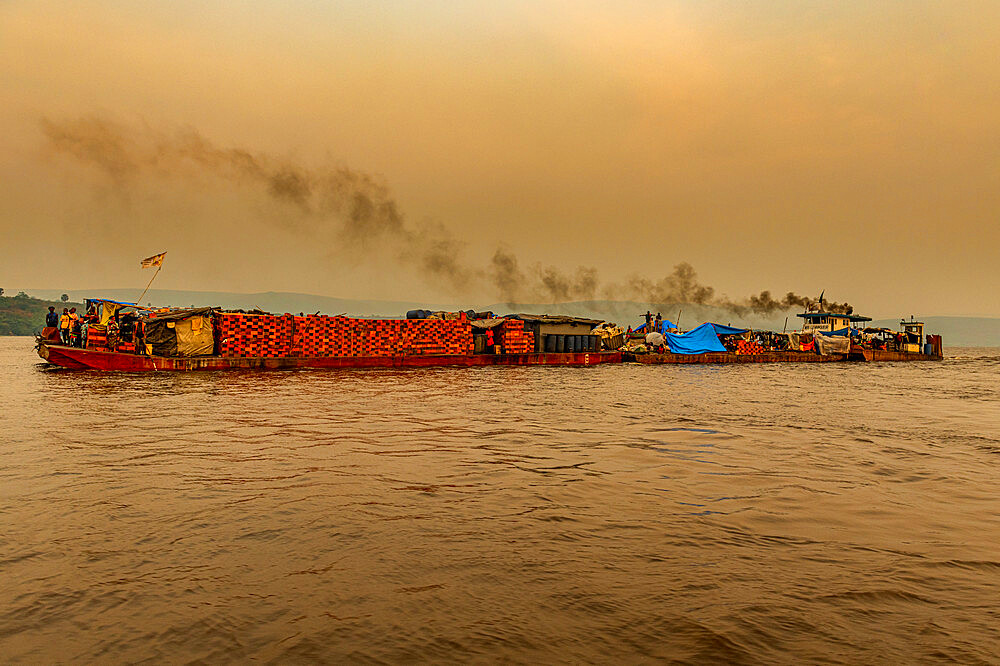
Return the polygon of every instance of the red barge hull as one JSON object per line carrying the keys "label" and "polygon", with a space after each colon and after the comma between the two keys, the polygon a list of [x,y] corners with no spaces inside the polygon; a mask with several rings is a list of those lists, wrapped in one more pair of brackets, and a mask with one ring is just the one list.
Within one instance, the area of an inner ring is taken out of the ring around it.
{"label": "red barge hull", "polygon": [[38,355],[51,364],[71,369],[136,372],[151,371],[176,371],[266,369],[381,368],[458,366],[463,367],[501,365],[541,365],[586,366],[610,363],[622,363],[622,352],[488,354],[302,357],[232,357],[214,356],[192,357],[162,357],[83,349],[39,342]]}
{"label": "red barge hull", "polygon": [[718,364],[801,363],[920,361],[941,361],[943,356],[902,352],[871,350],[856,353],[822,356],[808,352],[772,352],[759,354],[709,353],[694,355],[670,354],[636,354],[620,352],[488,354],[298,357],[162,357],[83,349],[43,342],[38,345],[38,355],[49,363],[70,369],[136,372],[151,371],[169,371],[275,369],[383,368],[456,366],[461,367],[504,365],[539,365],[586,366],[611,363],[634,362],[645,364]]}

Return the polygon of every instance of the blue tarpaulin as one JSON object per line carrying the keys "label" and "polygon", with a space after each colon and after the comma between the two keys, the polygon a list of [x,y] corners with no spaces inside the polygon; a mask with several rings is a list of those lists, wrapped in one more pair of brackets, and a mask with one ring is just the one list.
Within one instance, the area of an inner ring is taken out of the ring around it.
{"label": "blue tarpaulin", "polygon": [[740,335],[746,332],[748,329],[737,328],[721,324],[713,323],[712,325],[717,335]]}
{"label": "blue tarpaulin", "polygon": [[719,340],[714,326],[708,322],[684,334],[678,334],[664,333],[666,340],[671,352],[678,354],[698,354],[710,352],[725,352],[726,350]]}
{"label": "blue tarpaulin", "polygon": [[[666,334],[668,330],[672,328],[676,328],[675,324],[669,320],[663,319],[660,332]],[[634,333],[645,333],[646,326],[644,322],[638,326],[632,329]],[[655,320],[651,328],[655,328]]]}

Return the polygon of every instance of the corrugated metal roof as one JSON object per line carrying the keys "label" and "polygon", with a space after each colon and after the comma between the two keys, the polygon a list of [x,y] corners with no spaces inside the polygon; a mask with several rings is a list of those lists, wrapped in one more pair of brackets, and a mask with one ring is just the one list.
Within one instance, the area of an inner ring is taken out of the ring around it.
{"label": "corrugated metal roof", "polygon": [[528,322],[544,324],[574,324],[596,326],[605,320],[575,317],[560,315],[555,315],[541,314],[543,315],[521,313],[519,314],[507,315],[507,318],[519,319]]}
{"label": "corrugated metal roof", "polygon": [[871,318],[853,314],[848,314],[828,312],[809,312],[795,315],[802,318],[807,318],[825,316],[844,318],[854,322],[863,321],[871,321]]}

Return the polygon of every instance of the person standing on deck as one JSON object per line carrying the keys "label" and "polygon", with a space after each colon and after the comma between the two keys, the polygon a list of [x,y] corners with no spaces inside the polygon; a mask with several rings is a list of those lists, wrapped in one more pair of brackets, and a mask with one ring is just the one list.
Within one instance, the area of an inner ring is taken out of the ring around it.
{"label": "person standing on deck", "polygon": [[45,326],[48,328],[59,328],[59,315],[55,311],[55,306],[49,306],[48,311],[45,318]]}
{"label": "person standing on deck", "polygon": [[69,336],[70,318],[68,308],[64,308],[59,320],[59,324],[60,334],[63,344],[69,344]]}

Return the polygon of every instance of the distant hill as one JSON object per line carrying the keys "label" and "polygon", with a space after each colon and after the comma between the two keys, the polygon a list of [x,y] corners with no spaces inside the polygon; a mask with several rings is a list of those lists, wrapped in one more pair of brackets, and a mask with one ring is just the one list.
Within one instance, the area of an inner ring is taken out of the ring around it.
{"label": "distant hill", "polygon": [[[281,292],[242,293],[195,291],[151,290],[143,300],[148,303],[181,307],[208,305],[234,309],[259,309],[276,313],[320,312],[326,314],[345,314],[364,317],[401,317],[410,309],[448,310],[471,309],[499,313],[562,314],[613,321],[625,327],[641,324],[644,311],[661,312],[663,316],[687,329],[706,321],[750,328],[782,331],[786,324],[789,331],[796,329],[801,324],[795,312],[777,313],[771,316],[754,316],[740,317],[724,309],[690,304],[658,304],[624,301],[584,301],[554,304],[468,303],[430,303],[418,301],[392,301],[345,299],[309,294]],[[940,333],[944,338],[945,346],[1000,346],[1000,318],[932,316],[924,318],[928,333]],[[130,301],[137,297],[136,289],[102,289],[98,290],[68,292],[73,299],[79,301],[86,297],[101,297]],[[43,314],[49,303],[62,307],[57,300],[62,292],[56,290],[25,290],[41,300]],[[899,319],[879,319],[872,324],[897,329]],[[41,326],[43,317],[38,319],[37,327]]]}
{"label": "distant hill", "polygon": [[42,300],[23,295],[9,296],[0,296],[0,335],[6,336],[15,335],[32,335],[36,332],[40,332],[44,326],[46,314],[49,306],[55,306],[57,312],[61,313],[63,308],[76,307],[82,313],[82,304],[57,300]]}

